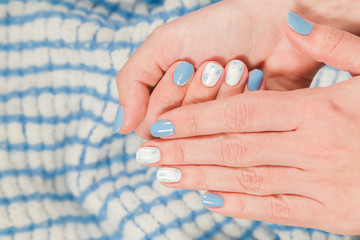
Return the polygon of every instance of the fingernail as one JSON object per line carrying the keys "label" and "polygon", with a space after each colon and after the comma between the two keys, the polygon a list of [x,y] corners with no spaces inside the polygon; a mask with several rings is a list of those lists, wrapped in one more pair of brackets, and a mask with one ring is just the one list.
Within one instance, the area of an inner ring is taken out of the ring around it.
{"label": "fingernail", "polygon": [[159,168],[157,172],[157,177],[158,181],[163,182],[170,183],[175,182],[179,182],[181,178],[181,172],[179,169],[173,168]]}
{"label": "fingernail", "polygon": [[292,12],[289,12],[287,16],[287,22],[290,27],[297,33],[303,35],[309,35],[313,30],[313,25],[309,22],[303,18],[296,14]]}
{"label": "fingernail", "polygon": [[179,86],[184,86],[190,79],[194,71],[194,69],[193,65],[187,62],[183,61],[177,67],[174,73],[173,78],[174,83]]}
{"label": "fingernail", "polygon": [[226,81],[227,85],[232,86],[236,86],[239,82],[243,74],[244,70],[244,64],[242,61],[236,60],[231,61],[231,62],[227,71],[226,77]]}
{"label": "fingernail", "polygon": [[203,72],[202,79],[203,84],[208,87],[212,87],[216,85],[222,73],[223,69],[220,65],[213,63],[208,63],[205,68]]}
{"label": "fingernail", "polygon": [[263,80],[263,72],[261,70],[257,69],[256,69],[252,71],[251,70],[250,75],[248,81],[248,87],[251,91],[255,91],[259,89]]}
{"label": "fingernail", "polygon": [[205,193],[202,197],[202,199],[201,200],[203,205],[210,207],[222,207],[224,203],[224,201],[222,197],[218,195],[209,193]]}
{"label": "fingernail", "polygon": [[158,148],[152,147],[145,147],[138,149],[138,151],[136,153],[136,159],[139,163],[144,164],[149,164],[156,163],[160,161],[160,152]]}
{"label": "fingernail", "polygon": [[121,129],[123,122],[124,118],[124,114],[123,107],[120,105],[119,105],[116,115],[113,128],[113,133],[117,133]]}
{"label": "fingernail", "polygon": [[155,137],[163,137],[170,136],[174,133],[175,129],[173,123],[170,121],[164,120],[163,120],[153,123],[150,129],[151,134]]}

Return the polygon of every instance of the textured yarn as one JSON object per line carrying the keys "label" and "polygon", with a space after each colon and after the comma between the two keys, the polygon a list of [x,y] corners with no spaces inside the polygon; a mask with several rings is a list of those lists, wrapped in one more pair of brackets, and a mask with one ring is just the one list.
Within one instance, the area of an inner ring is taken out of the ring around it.
{"label": "textured yarn", "polygon": [[[156,169],[142,166],[135,161],[135,152],[143,141],[134,134],[124,135],[112,134],[112,127],[118,100],[115,79],[116,74],[136,48],[137,49],[155,27],[211,3],[210,0],[111,0],[106,1],[94,0],[43,0],[0,0],[0,239],[33,240],[120,239],[166,239],[175,240],[198,239],[327,239],[331,240],[352,238],[328,234],[322,231],[282,226],[253,221],[234,219],[209,212],[201,204],[199,191],[167,189],[156,181]],[[347,74],[327,67],[317,77],[328,78],[327,82],[316,80],[314,85],[319,86],[347,78]]]}

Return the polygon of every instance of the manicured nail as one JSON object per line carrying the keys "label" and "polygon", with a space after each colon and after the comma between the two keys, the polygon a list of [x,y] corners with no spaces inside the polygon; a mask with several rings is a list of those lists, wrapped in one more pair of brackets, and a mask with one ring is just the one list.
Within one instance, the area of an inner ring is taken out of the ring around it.
{"label": "manicured nail", "polygon": [[183,61],[177,67],[174,73],[173,78],[174,83],[179,86],[184,86],[190,79],[194,71],[194,69],[193,65],[187,62]]}
{"label": "manicured nail", "polygon": [[213,63],[208,63],[205,68],[203,72],[202,79],[203,84],[208,87],[212,87],[216,85],[222,73],[223,69],[220,65]]}
{"label": "manicured nail", "polygon": [[181,172],[179,169],[173,168],[159,168],[157,172],[157,177],[158,181],[163,182],[170,183],[175,182],[179,182],[181,178]]}
{"label": "manicured nail", "polygon": [[150,129],[151,134],[155,137],[165,137],[170,136],[174,133],[175,129],[173,123],[170,121],[164,120],[163,120],[153,123]]}
{"label": "manicured nail", "polygon": [[242,61],[236,60],[231,61],[231,62],[227,71],[226,80],[227,85],[232,86],[236,86],[239,82],[243,74],[244,70],[244,64]]}
{"label": "manicured nail", "polygon": [[138,151],[136,153],[136,159],[139,163],[144,164],[150,164],[155,163],[160,161],[160,152],[158,148],[152,147],[145,147],[138,149]]}
{"label": "manicured nail", "polygon": [[263,72],[261,70],[257,69],[256,69],[252,71],[251,70],[250,75],[248,81],[248,87],[251,91],[255,91],[259,89],[263,80]]}
{"label": "manicured nail", "polygon": [[117,133],[121,129],[123,122],[124,118],[124,114],[123,107],[120,105],[119,105],[116,115],[113,128],[113,133]]}
{"label": "manicured nail", "polygon": [[310,34],[313,30],[313,25],[309,22],[303,18],[296,14],[292,12],[289,12],[287,16],[287,22],[290,27],[297,33],[305,36]]}
{"label": "manicured nail", "polygon": [[222,207],[224,203],[224,201],[222,197],[218,195],[209,193],[204,193],[206,194],[202,195],[202,199],[201,200],[203,205],[210,207]]}

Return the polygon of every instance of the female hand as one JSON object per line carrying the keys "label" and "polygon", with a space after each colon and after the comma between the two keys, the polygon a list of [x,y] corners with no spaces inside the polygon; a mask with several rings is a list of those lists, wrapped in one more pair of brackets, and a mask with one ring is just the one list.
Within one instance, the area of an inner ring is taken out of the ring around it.
{"label": "female hand", "polygon": [[[158,178],[166,187],[209,190],[202,198],[204,204],[211,211],[234,217],[266,221],[279,224],[316,228],[334,233],[351,235],[360,234],[360,123],[360,77],[355,77],[350,80],[326,88],[304,89],[288,92],[263,91],[246,93],[220,100],[182,107],[163,114],[152,127],[166,131],[169,126],[174,129],[173,134],[163,139],[146,142],[139,150],[137,156],[138,161],[153,166],[162,166],[158,172]],[[329,27],[315,24],[311,34],[304,36],[298,34],[286,25],[285,32],[289,40],[306,55],[314,59],[350,72],[355,75],[360,74],[360,38],[348,33]],[[301,26],[310,26],[301,19],[291,25],[296,32]]]}
{"label": "female hand", "polygon": [[[349,17],[358,15],[355,6],[360,4],[358,0],[336,0],[331,2],[339,3],[336,8],[326,0],[290,0],[286,1],[268,0],[249,1],[245,0],[226,0],[194,12],[162,26],[155,30],[144,44],[132,55],[127,63],[119,72],[117,78],[120,108],[120,115],[123,121],[120,133],[128,133],[136,129],[142,136],[146,135],[142,128],[138,129],[147,114],[154,114],[148,106],[151,89],[156,86],[175,61],[185,60],[193,64],[197,71],[204,61],[216,61],[223,65],[233,59],[242,59],[250,69],[260,68],[264,73],[268,89],[285,90],[302,88],[308,85],[321,64],[315,62],[309,57],[304,55],[290,44],[282,29],[282,22],[289,10],[302,12],[313,19],[318,19],[340,25],[345,28],[349,28],[355,22]],[[337,15],[331,15],[327,13],[336,11]]]}

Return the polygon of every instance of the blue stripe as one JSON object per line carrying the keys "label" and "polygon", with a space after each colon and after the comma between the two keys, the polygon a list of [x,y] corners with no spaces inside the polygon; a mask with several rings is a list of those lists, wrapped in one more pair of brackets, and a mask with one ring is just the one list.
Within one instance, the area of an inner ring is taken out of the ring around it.
{"label": "blue stripe", "polygon": [[40,95],[45,93],[49,93],[54,95],[59,94],[68,94],[66,95],[75,94],[80,94],[89,95],[99,100],[106,101],[110,101],[114,103],[118,103],[118,102],[117,98],[113,98],[111,95],[107,94],[103,94],[101,93],[95,88],[83,86],[75,87],[64,86],[62,87],[32,87],[26,90],[22,91],[13,91],[6,94],[0,94],[0,103],[5,103],[11,99],[16,98],[21,98],[19,99],[29,96],[37,97]]}
{"label": "blue stripe", "polygon": [[233,220],[232,218],[228,217],[227,217],[220,223],[216,223],[214,227],[207,231],[200,237],[197,239],[202,240],[207,240],[214,236],[219,232],[222,231],[222,228]]}
{"label": "blue stripe", "polygon": [[11,115],[3,115],[5,116],[0,115],[0,125],[5,124],[13,123],[15,122],[23,124],[33,123],[41,125],[44,124],[54,125],[61,124],[68,124],[72,122],[72,121],[89,120],[93,120],[96,124],[100,124],[105,126],[108,127],[112,127],[113,123],[114,122],[108,122],[104,120],[101,116],[102,115],[95,115],[92,111],[88,111],[82,110],[77,112],[76,112],[66,115],[68,116],[62,117],[58,116],[50,117],[45,117],[40,115],[32,117],[24,116],[23,114]]}
{"label": "blue stripe", "polygon": [[48,64],[41,66],[31,66],[26,68],[4,69],[0,69],[0,75],[3,75],[4,77],[13,76],[23,76],[31,74],[38,74],[44,72],[52,72],[58,70],[70,70],[79,71],[77,70],[83,71],[101,74],[104,75],[109,75],[115,78],[117,73],[118,72],[114,69],[106,69],[100,68],[96,66],[88,66],[84,64],[80,64],[74,65],[75,64],[65,63],[67,64],[58,65],[52,64]]}
{"label": "blue stripe", "polygon": [[67,1],[49,0],[43,1],[45,0],[11,0],[13,1],[22,2],[28,4],[30,3],[28,2],[46,2],[53,5],[54,7],[59,5],[65,7],[70,11],[79,11],[84,13],[88,16],[85,17],[90,17],[91,15],[95,15],[100,17],[104,20],[108,20],[109,19],[109,15],[112,14],[116,13],[121,16],[127,19],[132,18],[142,19],[143,18],[147,16],[145,15],[139,14],[132,12],[127,11],[118,7],[118,5],[116,4],[104,3],[106,2],[98,0],[96,1],[92,0],[93,4],[99,6],[103,6],[106,10],[110,10],[106,16],[104,13],[92,11],[84,7],[79,6]]}
{"label": "blue stripe", "polygon": [[[112,143],[116,139],[121,139],[126,137],[126,135],[116,134],[108,137],[103,138],[100,142],[90,142],[88,138],[81,138],[77,136],[67,137],[60,141],[53,144],[47,144],[43,143],[35,144],[31,144],[27,142],[19,143],[0,142],[0,150],[4,150],[9,152],[14,151],[22,152],[33,151],[37,152],[48,151],[55,151],[60,148],[64,148],[65,146],[74,145],[76,144],[88,147],[99,149],[105,145]],[[110,129],[109,132],[110,134]]]}
{"label": "blue stripe", "polygon": [[65,166],[59,169],[49,171],[42,167],[36,168],[15,169],[11,169],[0,171],[0,179],[7,177],[14,177],[25,176],[32,177],[37,176],[41,177],[45,179],[51,179],[58,176],[62,176],[70,172],[80,172],[97,169],[109,167],[111,165],[115,163],[123,163],[130,159],[134,159],[136,154],[129,155],[119,154],[111,158],[105,158],[107,159],[94,163],[81,165],[71,166]]}
{"label": "blue stripe", "polygon": [[30,231],[32,232],[37,229],[46,229],[50,228],[55,225],[65,225],[68,223],[83,223],[81,224],[96,223],[97,219],[95,215],[91,215],[89,216],[63,216],[56,219],[49,219],[45,221],[38,223],[32,223],[28,225],[20,227],[14,227],[4,228],[0,229],[0,236],[3,236],[14,235],[18,233],[26,232]]}
{"label": "blue stripe", "polygon": [[110,182],[114,182],[120,178],[124,176],[131,178],[131,177],[143,174],[145,174],[148,170],[147,168],[143,168],[130,173],[125,171],[121,171],[119,172],[114,176],[107,176],[99,180],[93,184],[87,187],[85,190],[81,191],[80,195],[77,197],[77,201],[82,204],[86,199],[88,196],[89,195],[98,189],[103,185]]}
{"label": "blue stripe", "polygon": [[[205,208],[203,208],[203,209],[195,211],[191,211],[191,213],[190,214],[186,216],[181,218],[177,218],[171,222],[167,224],[160,225],[160,228],[146,235],[146,237],[142,239],[144,240],[151,239],[154,239],[162,234],[164,234],[167,230],[172,229],[178,228],[187,223],[192,223],[192,222],[196,223],[195,221],[196,217],[207,214],[210,212]],[[209,238],[205,239],[208,240]]]}
{"label": "blue stripe", "polygon": [[6,51],[4,52],[13,51],[33,50],[39,48],[49,48],[65,50],[64,49],[78,50],[82,49],[83,50],[91,50],[91,51],[99,49],[108,51],[109,55],[113,50],[120,49],[138,48],[144,42],[130,42],[126,41],[108,42],[85,41],[81,42],[66,42],[63,40],[47,41],[49,40],[39,41],[35,41],[32,40],[24,42],[4,43],[0,43],[0,51]]}
{"label": "blue stripe", "polygon": [[155,20],[161,19],[165,22],[169,19],[173,17],[181,16],[194,11],[203,7],[207,5],[200,5],[193,8],[186,8],[182,6],[174,9],[170,11],[164,11],[158,12],[152,15],[147,16],[143,16],[130,21],[121,22],[114,20],[106,19],[105,23],[99,20],[86,17],[78,14],[70,13],[56,12],[58,11],[43,10],[36,12],[32,14],[20,16],[0,18],[0,25],[4,25],[8,26],[13,25],[22,25],[28,22],[32,22],[40,18],[43,19],[47,19],[55,17],[59,17],[63,19],[74,19],[79,20],[83,22],[90,22],[102,27],[111,28],[109,29],[117,30],[122,27],[133,26],[145,21],[149,23],[153,22],[154,18]]}
{"label": "blue stripe", "polygon": [[240,239],[242,240],[246,240],[252,237],[252,235],[255,230],[255,229],[259,227],[261,222],[257,221],[253,221],[251,227],[248,228],[243,234]]}
{"label": "blue stripe", "polygon": [[5,205],[7,206],[14,203],[24,202],[37,201],[42,201],[45,199],[49,199],[54,201],[58,201],[75,200],[74,196],[70,193],[62,194],[62,195],[51,193],[39,193],[38,192],[28,195],[19,195],[9,198],[0,198],[0,205]]}

